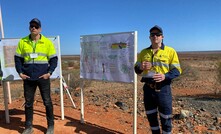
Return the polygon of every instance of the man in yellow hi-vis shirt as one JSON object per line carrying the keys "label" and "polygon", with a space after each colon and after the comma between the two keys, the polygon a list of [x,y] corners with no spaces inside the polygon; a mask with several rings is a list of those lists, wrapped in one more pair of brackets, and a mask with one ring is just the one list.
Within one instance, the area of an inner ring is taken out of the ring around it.
{"label": "man in yellow hi-vis shirt", "polygon": [[35,18],[30,21],[29,26],[30,34],[20,40],[17,47],[15,56],[14,57],[16,70],[21,78],[23,79],[24,94],[25,100],[25,129],[22,134],[28,134],[33,133],[33,106],[35,93],[38,86],[40,91],[46,110],[46,115],[48,127],[46,134],[54,134],[54,119],[53,106],[51,98],[50,85],[50,77],[57,66],[58,57],[57,57],[55,48],[53,43],[47,38],[40,33],[42,29],[41,28],[41,23],[39,19]]}
{"label": "man in yellow hi-vis shirt", "polygon": [[149,30],[150,34],[149,39],[150,37],[151,45],[147,48],[143,49],[139,54],[137,61],[134,68],[137,74],[142,76],[141,82],[145,83],[143,87],[144,97],[144,104],[146,112],[147,117],[153,134],[161,134],[160,126],[158,120],[158,112],[159,112],[162,129],[162,134],[170,134],[172,131],[172,98],[171,89],[170,85],[172,80],[177,77],[181,74],[181,69],[178,57],[176,52],[174,49],[163,44],[163,32],[162,28],[156,25]]}

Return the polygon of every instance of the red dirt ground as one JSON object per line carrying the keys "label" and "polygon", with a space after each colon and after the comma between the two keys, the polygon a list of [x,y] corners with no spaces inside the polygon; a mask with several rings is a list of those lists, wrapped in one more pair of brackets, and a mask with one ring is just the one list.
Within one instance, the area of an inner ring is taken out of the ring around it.
{"label": "red dirt ground", "polygon": [[[54,99],[54,103],[55,125],[55,134],[74,134],[72,133],[81,134],[92,134],[99,133],[103,134],[126,133],[133,133],[133,115],[126,113],[128,112],[123,112],[119,109],[115,108],[111,108],[105,109],[100,106],[86,105],[84,111],[85,109],[85,124],[80,123],[80,112],[79,103],[75,103],[78,109],[74,109],[70,103],[65,103],[65,119],[61,120],[60,102],[58,101],[56,102],[57,95]],[[16,99],[9,105],[10,111],[10,124],[6,124],[1,119],[1,123],[0,134],[15,134],[23,132],[24,120],[24,108],[22,107],[23,99]],[[35,134],[40,134],[45,132],[46,130],[47,123],[46,123],[44,107],[42,103],[41,98],[37,97],[40,99],[35,103],[34,110],[34,130]],[[147,121],[142,118],[138,118],[139,122],[145,123],[147,126]],[[138,133],[143,133],[146,131],[142,128],[138,128]],[[4,112],[1,105],[1,116]],[[65,102],[69,102],[69,98],[66,97]]]}
{"label": "red dirt ground", "polygon": [[[64,106],[65,112],[64,110],[65,119],[61,121],[61,110],[60,106],[59,95],[54,94],[53,97],[54,108],[55,120],[55,134],[122,134],[133,134],[133,111],[129,112],[122,111],[122,110],[116,107],[112,107],[106,108],[99,106],[87,104],[87,99],[85,99],[85,105],[84,109],[85,117],[85,124],[80,123],[80,100],[75,99],[75,103],[78,109],[73,108],[68,96],[64,95]],[[4,109],[3,105],[0,105],[1,119],[0,126],[1,124],[0,131],[1,134],[17,134],[22,132],[24,128],[24,109],[22,106],[23,102],[23,98],[13,100],[11,104],[9,104],[10,114],[10,124],[6,124],[4,118]],[[41,134],[45,133],[47,125],[45,117],[45,112],[43,104],[40,96],[36,96],[36,101],[34,107],[34,134]],[[137,116],[137,134],[149,134],[151,133],[149,128],[147,119],[140,116]],[[191,95],[209,93],[207,92],[202,92],[202,90],[196,89],[192,92],[187,89],[178,90],[174,90],[173,93],[175,95],[179,94],[180,95]],[[206,131],[208,129],[203,127],[197,127],[198,130]],[[172,133],[178,133],[178,129],[174,128]],[[177,92],[181,90],[183,92]]]}

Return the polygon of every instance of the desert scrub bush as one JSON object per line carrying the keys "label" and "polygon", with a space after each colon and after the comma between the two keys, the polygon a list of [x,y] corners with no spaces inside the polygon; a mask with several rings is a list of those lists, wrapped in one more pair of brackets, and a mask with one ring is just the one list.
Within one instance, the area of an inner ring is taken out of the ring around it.
{"label": "desert scrub bush", "polygon": [[180,61],[182,72],[180,76],[178,78],[174,79],[174,81],[175,83],[181,81],[185,81],[187,80],[194,81],[198,79],[199,71],[195,68],[191,67],[188,63],[184,61]]}
{"label": "desert scrub bush", "polygon": [[[13,99],[17,98],[21,98],[22,97],[24,92],[22,84],[15,84],[12,82],[10,83],[11,91],[11,98]],[[21,81],[20,81],[21,83],[23,82]]]}
{"label": "desert scrub bush", "polygon": [[75,69],[80,69],[80,62],[79,61],[75,61],[74,68]]}
{"label": "desert scrub bush", "polygon": [[218,62],[218,79],[217,80],[220,85],[221,83],[221,62]]}
{"label": "desert scrub bush", "polygon": [[76,61],[72,60],[74,61],[69,61],[68,63],[68,67],[73,67],[75,69],[80,69],[80,62],[78,61]]}
{"label": "desert scrub bush", "polygon": [[[73,70],[69,70],[63,71],[63,75],[66,82],[70,88],[70,89],[72,93],[72,90],[77,88],[81,86],[81,84],[80,86],[82,80],[80,78],[80,69],[71,69]],[[85,88],[86,87],[90,86],[91,82],[92,81],[86,80],[85,79],[83,84]],[[68,82],[68,75],[70,75],[70,79]]]}
{"label": "desert scrub bush", "polygon": [[67,69],[68,67],[68,61],[62,61],[61,65],[62,63],[61,67],[62,65],[62,69]]}
{"label": "desert scrub bush", "polygon": [[78,61],[71,60],[67,61],[62,61],[62,68],[63,70],[72,69],[72,68],[75,69],[80,69],[80,62]]}
{"label": "desert scrub bush", "polygon": [[68,63],[68,67],[73,67],[74,65],[74,61],[69,61]]}

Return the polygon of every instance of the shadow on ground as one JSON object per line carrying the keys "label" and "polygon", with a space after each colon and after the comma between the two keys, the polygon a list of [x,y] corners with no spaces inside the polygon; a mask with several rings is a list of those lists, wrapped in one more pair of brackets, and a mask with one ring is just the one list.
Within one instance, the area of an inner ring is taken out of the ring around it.
{"label": "shadow on ground", "polygon": [[[77,133],[83,132],[89,134],[101,133],[104,134],[122,134],[121,132],[117,132],[117,131],[106,128],[103,127],[95,124],[93,124],[89,122],[81,123],[80,120],[75,119],[67,116],[65,116],[65,120],[66,119],[69,121],[64,125],[68,126],[72,126],[75,128],[74,132]],[[4,110],[0,110],[0,126],[3,128],[16,131],[20,133],[24,130],[24,122],[20,120],[22,119],[18,117],[13,117],[13,115],[24,115],[24,111],[19,109],[10,109],[9,112],[10,118],[10,122],[8,125],[5,121],[5,112]],[[45,130],[47,129],[43,126],[37,125],[33,125],[33,127],[43,132],[47,131]],[[37,110],[34,110],[34,114],[39,114],[37,115],[45,116],[45,113],[41,111]],[[61,117],[56,115],[55,115],[55,119]]]}

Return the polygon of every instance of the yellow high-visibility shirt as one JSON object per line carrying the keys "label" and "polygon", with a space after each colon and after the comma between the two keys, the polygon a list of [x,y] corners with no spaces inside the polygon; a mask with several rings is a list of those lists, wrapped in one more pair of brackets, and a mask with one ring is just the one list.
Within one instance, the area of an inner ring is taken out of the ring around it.
{"label": "yellow high-visibility shirt", "polygon": [[135,66],[140,66],[143,61],[148,61],[152,63],[152,67],[151,70],[147,71],[143,71],[141,75],[144,77],[147,77],[150,72],[150,71],[154,71],[156,73],[166,74],[168,72],[172,69],[174,68],[178,68],[177,69],[180,73],[180,75],[182,71],[180,65],[177,53],[176,52],[173,48],[166,46],[162,44],[161,48],[159,48],[155,54],[154,54],[153,50],[151,46],[147,48],[142,50],[139,55],[136,63]]}
{"label": "yellow high-visibility shirt", "polygon": [[[56,54],[56,50],[52,41],[42,35],[41,34],[41,38],[36,42],[35,47],[33,47],[33,44],[29,36],[27,36],[23,38],[19,41],[18,46],[16,50],[16,56],[24,58],[24,64],[30,64],[37,63],[41,64],[48,63],[48,60],[53,57],[57,56]],[[36,55],[35,57],[32,55]]]}

